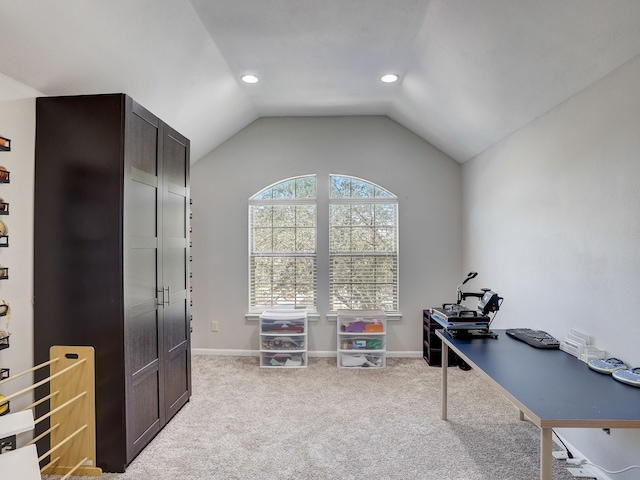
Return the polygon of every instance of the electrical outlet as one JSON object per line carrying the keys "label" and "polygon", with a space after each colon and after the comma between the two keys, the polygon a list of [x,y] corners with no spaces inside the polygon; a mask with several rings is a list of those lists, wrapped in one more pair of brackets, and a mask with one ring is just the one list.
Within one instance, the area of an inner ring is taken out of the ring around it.
{"label": "electrical outlet", "polygon": [[568,459],[568,455],[566,451],[562,450],[557,450],[559,451],[553,451],[552,453],[553,457],[559,460],[564,460]]}
{"label": "electrical outlet", "polygon": [[211,331],[214,332],[218,332],[218,321],[211,321]]}
{"label": "electrical outlet", "polygon": [[584,466],[580,468],[570,468],[566,469],[575,477],[580,478],[598,479],[598,477],[590,470],[586,467]]}

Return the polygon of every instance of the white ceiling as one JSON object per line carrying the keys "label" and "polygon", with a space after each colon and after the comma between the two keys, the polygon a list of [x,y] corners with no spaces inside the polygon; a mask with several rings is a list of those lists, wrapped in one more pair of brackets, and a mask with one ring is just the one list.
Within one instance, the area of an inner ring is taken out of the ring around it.
{"label": "white ceiling", "polygon": [[[640,0],[55,0],[0,0],[0,74],[0,101],[29,96],[33,90],[49,95],[125,92],[191,139],[194,162],[258,117],[269,116],[387,115],[462,163],[522,127],[640,53]],[[397,72],[402,78],[397,84],[382,84],[378,77],[387,72]],[[256,73],[262,81],[255,85],[243,85],[239,78],[242,73]]]}

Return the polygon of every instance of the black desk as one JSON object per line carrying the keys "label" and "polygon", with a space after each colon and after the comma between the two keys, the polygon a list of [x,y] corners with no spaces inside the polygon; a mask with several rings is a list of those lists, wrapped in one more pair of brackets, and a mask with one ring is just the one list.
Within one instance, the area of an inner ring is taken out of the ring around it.
{"label": "black desk", "polygon": [[640,428],[640,389],[618,382],[609,376],[592,371],[585,363],[560,350],[537,349],[510,337],[502,330],[495,330],[499,338],[460,339],[452,337],[447,331],[439,330],[435,334],[442,339],[442,368],[443,376],[442,419],[447,420],[447,382],[448,348],[454,350],[461,358],[494,384],[499,387],[501,391],[520,411],[520,417],[523,421],[525,415],[541,429],[541,447],[540,480],[551,480],[552,446],[552,428]]}

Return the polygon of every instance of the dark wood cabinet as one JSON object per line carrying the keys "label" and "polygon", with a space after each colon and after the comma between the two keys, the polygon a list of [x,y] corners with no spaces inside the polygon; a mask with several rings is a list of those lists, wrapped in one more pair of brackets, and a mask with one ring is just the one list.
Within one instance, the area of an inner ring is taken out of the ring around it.
{"label": "dark wood cabinet", "polygon": [[36,99],[34,309],[34,352],[36,364],[48,360],[50,345],[91,345],[96,349],[96,407],[97,463],[104,471],[121,472],[189,399],[191,392],[189,261],[189,141],[125,94],[40,98]]}
{"label": "dark wood cabinet", "polygon": [[[426,308],[423,312],[423,357],[429,366],[442,366],[442,341],[435,335],[435,331],[443,327],[431,317],[431,311]],[[457,365],[459,364],[459,358],[450,348],[448,361],[450,366]]]}

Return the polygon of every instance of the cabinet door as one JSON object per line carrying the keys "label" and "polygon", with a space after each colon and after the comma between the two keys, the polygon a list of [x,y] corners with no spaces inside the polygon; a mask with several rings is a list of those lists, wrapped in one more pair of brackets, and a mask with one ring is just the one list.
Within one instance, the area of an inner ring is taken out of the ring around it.
{"label": "cabinet door", "polygon": [[125,222],[124,245],[124,321],[126,376],[126,434],[127,462],[131,461],[160,430],[165,423],[164,384],[161,372],[161,357],[160,342],[163,309],[157,305],[162,298],[161,275],[159,260],[159,244],[160,215],[158,208],[161,193],[159,187],[161,172],[158,156],[160,145],[160,123],[157,118],[128,98],[126,129],[124,213]]}
{"label": "cabinet door", "polygon": [[185,403],[191,395],[190,359],[190,342],[189,243],[189,142],[181,135],[166,125],[163,124],[162,147],[162,280],[168,300],[163,307],[162,343],[163,371],[165,391],[165,405],[167,422]]}

